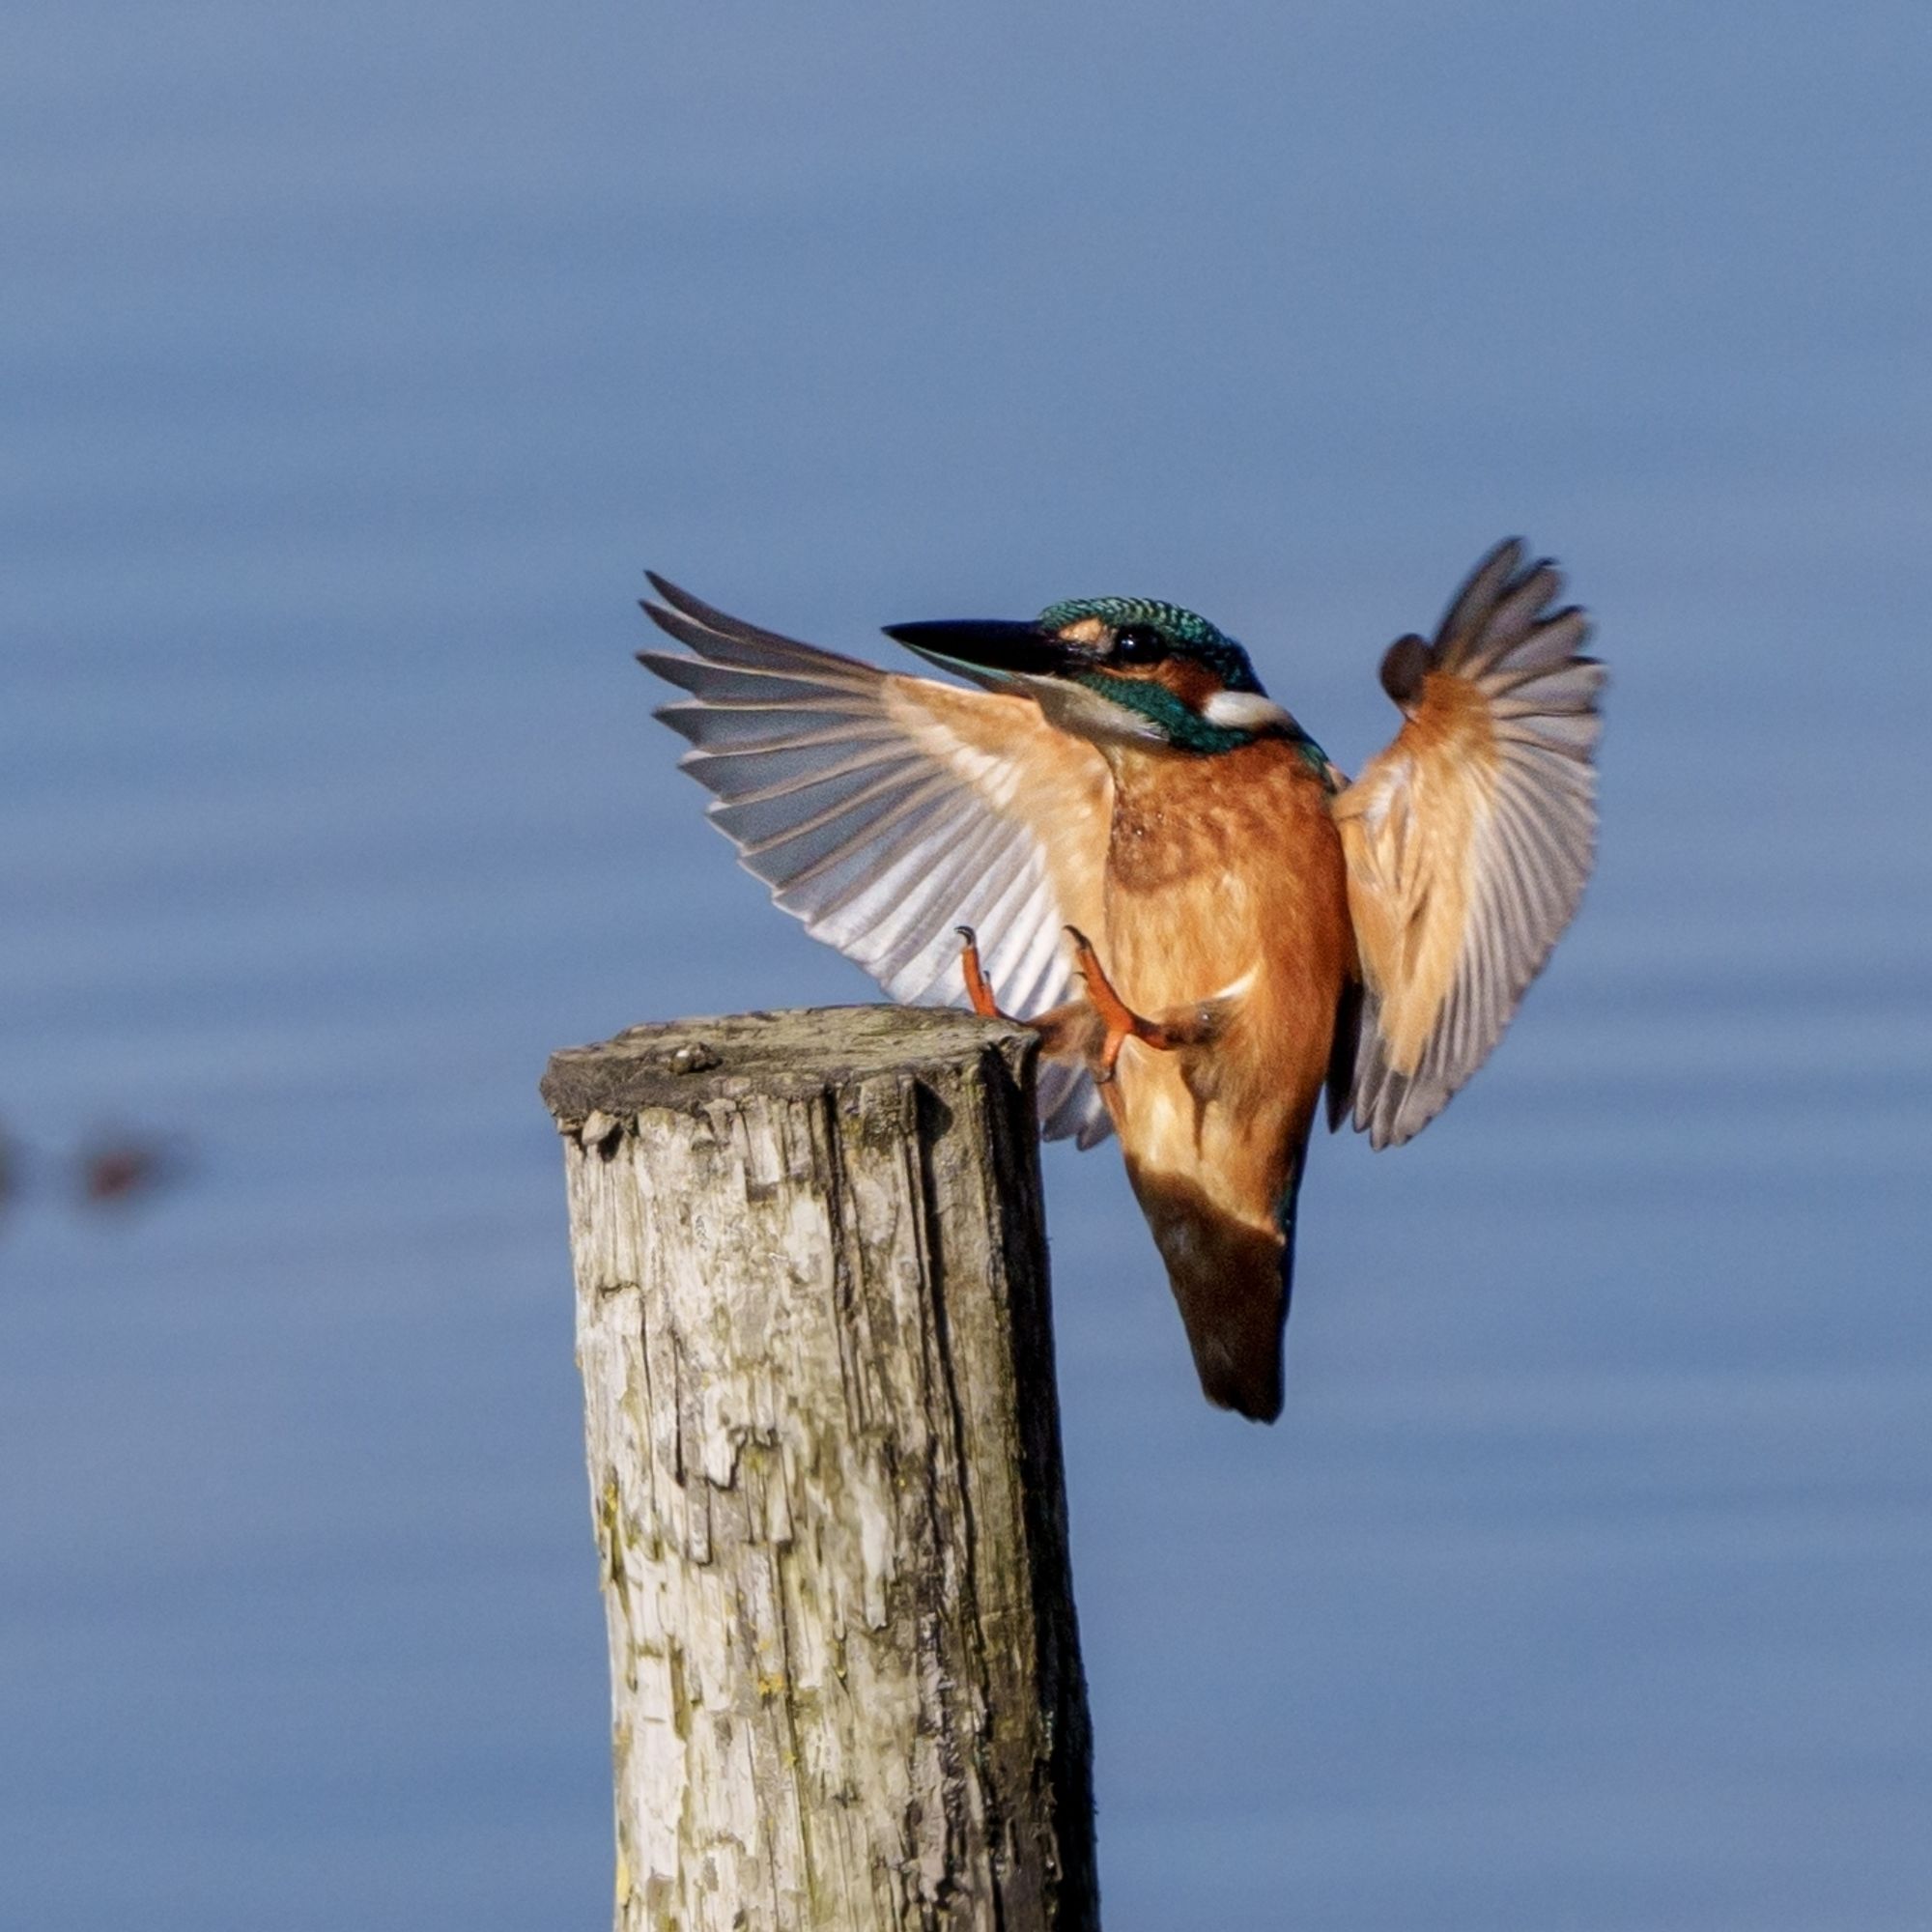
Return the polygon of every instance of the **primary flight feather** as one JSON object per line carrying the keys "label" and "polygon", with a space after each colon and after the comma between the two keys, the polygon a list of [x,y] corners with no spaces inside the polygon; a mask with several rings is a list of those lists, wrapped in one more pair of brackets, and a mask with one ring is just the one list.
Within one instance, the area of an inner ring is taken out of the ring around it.
{"label": "primary flight feather", "polygon": [[887,634],[978,688],[882,669],[745,624],[654,575],[647,614],[689,654],[647,649],[639,659],[686,694],[657,714],[691,742],[681,764],[716,796],[707,811],[783,907],[906,1003],[964,1003],[1019,1016],[1041,1032],[1040,1112],[1045,1132],[1090,1145],[1117,1131],[1131,1181],[1163,1257],[1208,1399],[1264,1421],[1279,1414],[1295,1207],[1307,1139],[1325,1086],[1333,1123],[1350,1110],[1377,1148],[1403,1143],[1429,1122],[1489,1054],[1575,911],[1591,866],[1601,665],[1583,654],[1585,616],[1556,604],[1562,580],[1511,540],[1490,553],[1453,601],[1433,641],[1405,636],[1384,654],[1381,682],[1404,715],[1396,739],[1350,784],[1291,714],[1265,696],[1241,646],[1190,611],[1137,597],[1066,600],[1029,623],[966,621],[893,626]]}

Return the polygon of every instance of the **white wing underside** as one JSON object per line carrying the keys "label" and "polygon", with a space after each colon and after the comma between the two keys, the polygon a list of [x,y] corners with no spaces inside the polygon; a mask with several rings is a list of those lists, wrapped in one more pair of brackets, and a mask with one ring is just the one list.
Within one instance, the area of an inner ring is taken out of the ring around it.
{"label": "white wing underside", "polygon": [[[1075,985],[1064,929],[1081,910],[1065,904],[1027,808],[1051,809],[1025,758],[1002,752],[1002,738],[1038,747],[1049,729],[1030,699],[974,692],[894,673],[747,625],[653,578],[670,609],[644,606],[656,624],[697,655],[639,652],[646,666],[689,694],[655,714],[692,743],[679,764],[715,795],[706,814],[733,841],[743,866],[767,883],[777,903],[870,975],[895,1002],[966,1006],[956,925],[977,929],[984,967],[1002,1010],[1029,1018],[1073,998]],[[1037,1100],[1044,1133],[1091,1147],[1111,1131],[1104,1104],[1083,1068],[1041,1062]]]}

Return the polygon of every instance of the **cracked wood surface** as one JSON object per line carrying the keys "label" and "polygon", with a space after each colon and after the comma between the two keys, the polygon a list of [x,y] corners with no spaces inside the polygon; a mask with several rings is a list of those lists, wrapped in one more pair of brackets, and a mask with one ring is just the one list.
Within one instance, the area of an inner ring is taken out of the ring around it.
{"label": "cracked wood surface", "polygon": [[565,1147],[592,1503],[611,1652],[619,1932],[787,1932],[802,1928],[1087,1932],[1096,1926],[1088,1721],[1070,1587],[1028,1033],[957,1013],[870,1007],[678,1022],[555,1055],[543,1085]]}

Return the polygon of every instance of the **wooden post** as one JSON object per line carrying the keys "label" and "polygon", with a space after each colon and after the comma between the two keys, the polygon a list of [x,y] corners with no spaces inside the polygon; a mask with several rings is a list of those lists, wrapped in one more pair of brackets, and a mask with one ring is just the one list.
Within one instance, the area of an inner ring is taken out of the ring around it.
{"label": "wooden post", "polygon": [[865,1007],[647,1026],[553,1058],[542,1090],[564,1137],[591,1491],[611,1653],[619,1932],[1087,1931],[1097,1926],[1087,1713],[1070,1587],[1028,1033],[956,1012]]}

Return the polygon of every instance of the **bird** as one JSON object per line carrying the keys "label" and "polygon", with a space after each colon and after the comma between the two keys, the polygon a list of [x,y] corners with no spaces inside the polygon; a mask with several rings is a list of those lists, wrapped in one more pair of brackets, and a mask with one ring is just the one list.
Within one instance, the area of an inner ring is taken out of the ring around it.
{"label": "bird", "polygon": [[1433,638],[1404,634],[1382,655],[1379,682],[1402,717],[1392,741],[1350,781],[1261,682],[1245,648],[1203,616],[1165,601],[1118,595],[1061,601],[1031,620],[948,620],[887,625],[885,634],[958,682],[879,668],[740,621],[649,571],[648,618],[683,650],[644,649],[638,658],[682,694],[654,714],[690,743],[680,766],[714,795],[707,813],[781,906],[906,1004],[961,1004],[1033,1027],[1040,1037],[1037,1095],[1043,1133],[1087,1147],[1118,1135],[1128,1179],[1162,1258],[1208,1401],[1262,1423],[1281,1415],[1298,1200],[1306,1152],[1323,1094],[1331,1131],[1350,1118],[1378,1150],[1406,1143],[1435,1118],[1494,1047],[1577,909],[1595,859],[1595,770],[1605,671],[1556,567],[1513,537],[1491,550],[1452,598]]}

